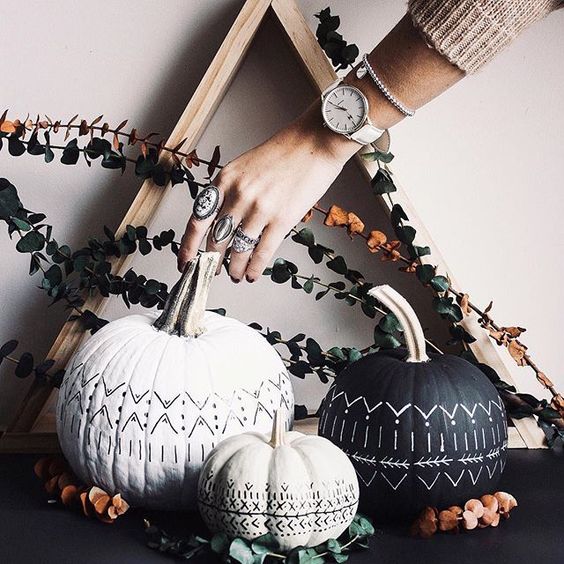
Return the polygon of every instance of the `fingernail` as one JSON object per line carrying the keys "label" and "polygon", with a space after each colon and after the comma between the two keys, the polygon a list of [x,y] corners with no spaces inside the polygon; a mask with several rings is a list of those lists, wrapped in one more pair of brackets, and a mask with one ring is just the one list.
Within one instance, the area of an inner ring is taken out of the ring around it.
{"label": "fingernail", "polygon": [[183,272],[184,270],[184,264],[180,263],[177,263],[177,267],[179,272]]}
{"label": "fingernail", "polygon": [[233,283],[234,283],[238,284],[240,281],[240,280],[233,277],[230,277]]}
{"label": "fingernail", "polygon": [[247,282],[252,283],[256,281],[256,279],[247,275],[246,274],[246,278]]}

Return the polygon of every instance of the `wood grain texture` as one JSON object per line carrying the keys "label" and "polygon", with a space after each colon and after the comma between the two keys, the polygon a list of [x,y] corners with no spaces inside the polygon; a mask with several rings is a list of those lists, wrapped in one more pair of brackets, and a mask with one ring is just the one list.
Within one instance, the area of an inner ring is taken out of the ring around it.
{"label": "wood grain texture", "polygon": [[[183,150],[191,150],[197,142],[229,86],[266,14],[272,14],[279,25],[312,84],[320,92],[335,79],[336,74],[302,15],[294,0],[247,0],[167,142],[167,146],[175,146],[184,138]],[[35,382],[23,402],[14,421],[0,442],[0,452],[10,433],[27,431],[50,432],[54,429],[53,407],[57,394],[40,382]],[[479,360],[492,366],[505,381],[514,384],[508,365],[509,355],[498,347],[479,326],[475,314],[464,318],[463,325],[478,339],[470,347]],[[120,235],[128,224],[149,224],[164,196],[165,188],[158,187],[150,180],[145,181],[118,229]],[[441,273],[448,273],[455,287],[460,287],[403,188],[399,185],[393,199],[404,208],[418,234],[415,243],[429,245],[432,250],[431,257],[424,257],[423,261],[436,265]],[[55,359],[58,367],[63,367],[81,342],[83,333],[77,323],[67,321],[47,356]],[[529,448],[545,448],[544,435],[533,419],[514,420],[515,430],[509,446],[520,446],[524,443]],[[361,150],[354,159],[367,181],[375,174],[377,166],[361,158]],[[98,314],[102,312],[105,300],[98,295],[88,300],[84,307]],[[129,266],[130,257],[114,261],[113,272],[124,273]],[[391,205],[382,197],[381,202],[389,212]],[[165,163],[171,158],[167,152],[160,160]]]}

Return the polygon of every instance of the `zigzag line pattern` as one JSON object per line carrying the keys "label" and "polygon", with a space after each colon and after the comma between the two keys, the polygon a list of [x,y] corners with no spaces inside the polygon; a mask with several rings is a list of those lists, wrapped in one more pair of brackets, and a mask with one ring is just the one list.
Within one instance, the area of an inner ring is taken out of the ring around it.
{"label": "zigzag line pattern", "polygon": [[[178,452],[185,452],[189,461],[201,462],[218,441],[229,436],[258,427],[265,432],[270,428],[275,410],[282,406],[293,412],[293,395],[291,382],[287,373],[282,371],[274,377],[261,381],[257,389],[236,389],[229,395],[214,392],[199,400],[187,391],[171,395],[167,389],[136,389],[125,381],[109,382],[107,377],[97,374],[90,376],[85,365],[80,363],[67,373],[61,387],[57,409],[58,427],[59,433],[70,434],[74,442],[88,429],[87,446],[94,447],[99,455],[111,456],[116,449],[120,455],[141,460],[145,458],[154,461],[184,464],[184,458],[179,460]],[[172,447],[170,443],[180,446],[185,441],[192,441],[180,449]],[[95,431],[97,436],[96,442],[91,442],[90,433]],[[142,447],[137,444],[138,439],[142,439]]]}
{"label": "zigzag line pattern", "polygon": [[330,391],[329,405],[338,398],[342,397],[347,409],[356,404],[362,404],[369,415],[380,408],[385,409],[386,407],[398,418],[410,408],[412,408],[422,416],[426,421],[436,409],[440,409],[452,420],[459,406],[472,419],[475,415],[476,411],[479,406],[488,416],[491,416],[493,407],[503,414],[504,410],[501,400],[497,401],[491,400],[485,405],[478,403],[468,406],[461,403],[456,403],[450,410],[440,404],[436,404],[427,411],[415,404],[409,403],[397,408],[388,402],[379,402],[372,406],[368,404],[365,397],[361,396],[350,400],[346,392],[344,391],[337,392],[337,387],[334,385]]}
{"label": "zigzag line pattern", "polygon": [[280,536],[319,533],[339,526],[349,521],[355,513],[358,503],[358,492],[355,484],[349,483],[342,479],[335,480],[331,482],[292,484],[291,488],[287,483],[281,483],[274,492],[268,484],[245,483],[242,487],[230,480],[224,485],[214,480],[212,470],[200,483],[198,498],[199,507],[205,522],[213,530],[223,530],[229,535],[235,536],[242,531],[259,535],[272,531]]}

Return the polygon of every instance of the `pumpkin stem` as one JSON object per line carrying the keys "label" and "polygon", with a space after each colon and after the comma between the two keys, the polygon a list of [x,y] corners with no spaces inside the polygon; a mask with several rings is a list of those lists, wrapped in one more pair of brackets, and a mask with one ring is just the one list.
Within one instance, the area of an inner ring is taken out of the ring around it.
{"label": "pumpkin stem", "polygon": [[205,332],[202,322],[206,306],[207,299],[212,281],[216,272],[220,254],[216,252],[204,252],[195,258],[189,261],[179,280],[171,290],[162,313],[153,325],[159,330],[183,337],[196,337]]}
{"label": "pumpkin stem", "polygon": [[285,424],[284,409],[277,409],[274,414],[272,431],[270,443],[269,443],[273,448],[277,448],[285,444]]}
{"label": "pumpkin stem", "polygon": [[415,312],[406,299],[394,289],[388,285],[380,285],[367,292],[375,298],[392,312],[397,318],[403,329],[405,339],[408,350],[407,362],[426,362],[430,360],[426,353],[426,345],[423,330]]}

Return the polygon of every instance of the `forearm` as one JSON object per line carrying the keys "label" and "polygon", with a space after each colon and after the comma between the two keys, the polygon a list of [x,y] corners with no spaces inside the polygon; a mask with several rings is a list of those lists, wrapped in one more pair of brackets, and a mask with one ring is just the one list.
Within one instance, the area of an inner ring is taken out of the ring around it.
{"label": "forearm", "polygon": [[[407,107],[415,110],[420,108],[445,91],[466,75],[435,50],[429,47],[413,24],[410,16],[406,15],[374,49],[367,58],[378,76],[393,95]],[[368,97],[370,108],[370,118],[378,128],[390,128],[406,117],[387,100],[368,75],[359,80],[356,75],[357,66],[345,77],[345,82],[359,88]]]}
{"label": "forearm", "polygon": [[[406,15],[374,49],[369,55],[369,61],[379,77],[393,95],[406,106],[412,109],[418,109],[439,95],[465,76],[464,72],[452,64],[442,55],[428,46],[420,34],[414,27],[410,16]],[[344,163],[360,149],[359,144],[322,126],[322,122],[319,99],[298,120],[299,129],[309,136],[313,130],[318,137],[320,146],[325,146],[336,158]],[[406,117],[390,103],[367,74],[359,80],[356,75],[357,66],[345,77],[344,81],[360,89],[369,100],[369,117],[375,126],[382,129],[390,128]]]}

